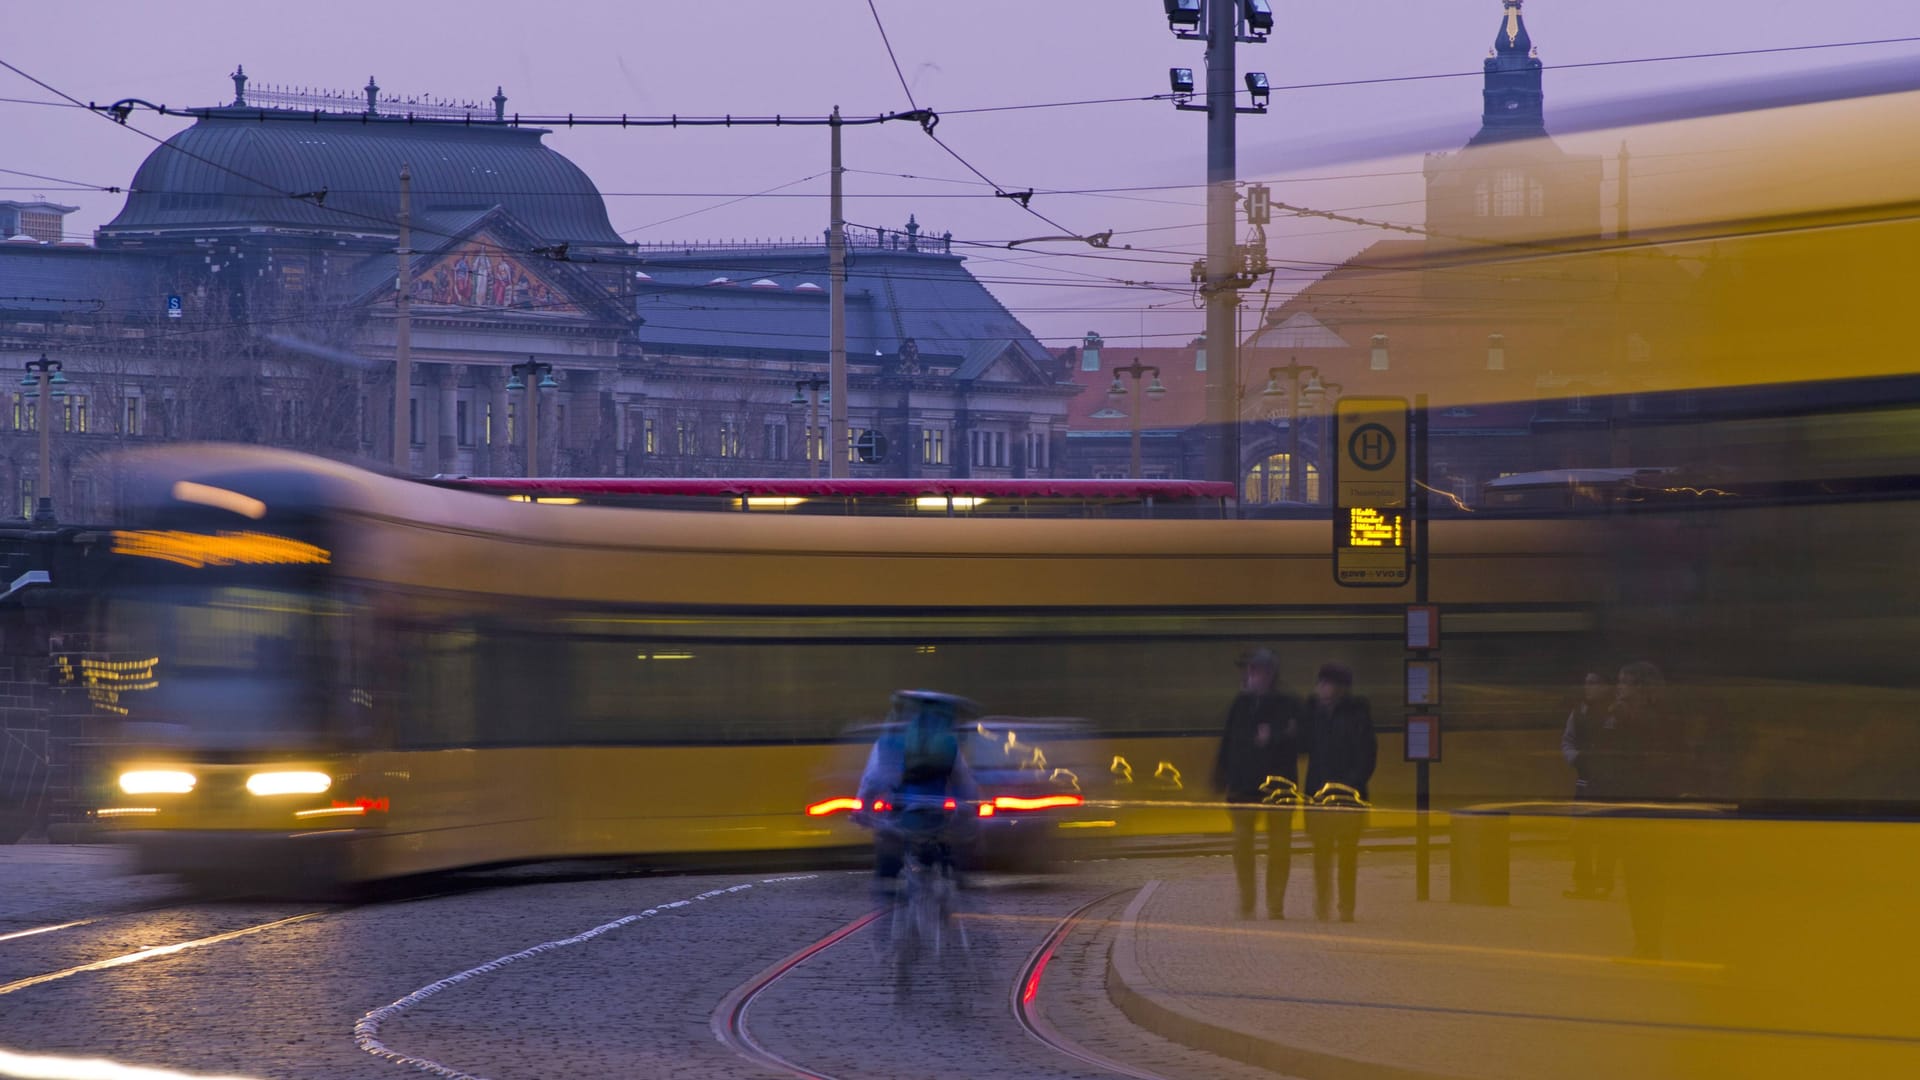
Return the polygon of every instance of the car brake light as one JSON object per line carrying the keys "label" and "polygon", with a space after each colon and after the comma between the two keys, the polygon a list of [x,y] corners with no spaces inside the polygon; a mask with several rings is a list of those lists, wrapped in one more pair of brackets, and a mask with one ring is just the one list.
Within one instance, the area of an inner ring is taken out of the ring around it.
{"label": "car brake light", "polygon": [[[822,816],[841,811],[860,811],[864,806],[859,798],[839,797],[825,800],[809,805],[806,809],[808,816]],[[876,801],[875,810],[886,809],[882,802]]]}
{"label": "car brake light", "polygon": [[950,811],[957,809],[957,801],[950,797],[944,800],[943,809]]}
{"label": "car brake light", "polygon": [[992,804],[997,810],[1028,811],[1079,806],[1084,804],[1083,796],[1072,794],[1059,794],[1029,798],[1010,796],[999,796],[994,798]]}
{"label": "car brake light", "polygon": [[984,802],[978,806],[978,815],[983,818],[995,816],[995,808],[993,804],[989,802]]}
{"label": "car brake light", "polygon": [[872,809],[877,812],[887,812],[894,809],[892,804],[883,799],[875,799]]}

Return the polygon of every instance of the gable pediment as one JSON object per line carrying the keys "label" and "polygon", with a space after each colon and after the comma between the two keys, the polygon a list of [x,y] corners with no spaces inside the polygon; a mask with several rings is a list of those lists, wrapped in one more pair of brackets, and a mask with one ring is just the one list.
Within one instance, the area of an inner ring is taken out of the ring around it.
{"label": "gable pediment", "polygon": [[436,308],[474,312],[514,311],[560,317],[590,318],[587,307],[602,298],[576,296],[570,282],[555,281],[539,259],[513,253],[513,248],[490,232],[483,232],[451,245],[414,270],[410,293],[416,310],[424,313]]}

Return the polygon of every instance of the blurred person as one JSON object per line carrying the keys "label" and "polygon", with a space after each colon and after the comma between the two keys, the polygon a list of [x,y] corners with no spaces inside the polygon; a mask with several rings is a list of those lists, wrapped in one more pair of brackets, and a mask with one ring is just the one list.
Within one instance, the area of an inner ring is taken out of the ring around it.
{"label": "blurred person", "polygon": [[874,896],[878,899],[889,899],[903,867],[909,839],[915,836],[939,835],[941,857],[957,878],[959,869],[952,850],[979,794],[961,750],[961,721],[980,715],[978,706],[966,698],[932,691],[897,691],[892,698],[889,722],[872,747],[856,794],[862,808],[855,820],[873,830],[875,842]]}
{"label": "blurred person", "polygon": [[1352,693],[1353,676],[1350,668],[1330,662],[1319,669],[1306,734],[1308,810],[1306,823],[1314,844],[1315,916],[1323,921],[1329,918],[1334,898],[1333,874],[1337,858],[1339,912],[1343,922],[1355,919],[1358,839],[1365,826],[1368,787],[1378,759],[1369,701]]}
{"label": "blurred person", "polygon": [[[1618,674],[1612,713],[1612,737],[1600,760],[1602,797],[1617,801],[1665,801],[1679,798],[1684,792],[1686,759],[1685,734],[1667,707],[1667,683],[1660,669],[1646,660],[1625,665]],[[1620,852],[1637,957],[1656,958],[1663,954],[1667,878],[1662,828],[1651,822],[1631,828]]]}
{"label": "blurred person", "polygon": [[[1278,686],[1278,662],[1273,651],[1257,647],[1239,658],[1240,687],[1228,710],[1212,776],[1212,789],[1230,804],[1263,804],[1274,778],[1285,778],[1284,788],[1297,789],[1301,701]],[[1233,809],[1229,811],[1234,836],[1232,852],[1238,888],[1238,911],[1242,918],[1252,918],[1255,908],[1256,833],[1263,819],[1267,828],[1266,910],[1271,919],[1284,919],[1284,898],[1290,875],[1293,809],[1288,803],[1277,809]]]}
{"label": "blurred person", "polygon": [[[1585,676],[1581,698],[1569,713],[1561,737],[1561,754],[1575,774],[1573,798],[1576,804],[1589,802],[1600,794],[1592,789],[1591,762],[1596,750],[1604,751],[1615,730],[1615,719],[1610,707],[1613,691],[1603,675],[1591,672]],[[1575,806],[1570,825],[1573,859],[1573,886],[1562,894],[1571,899],[1601,899],[1610,895],[1613,887],[1614,851],[1606,835],[1585,818],[1587,807]]]}

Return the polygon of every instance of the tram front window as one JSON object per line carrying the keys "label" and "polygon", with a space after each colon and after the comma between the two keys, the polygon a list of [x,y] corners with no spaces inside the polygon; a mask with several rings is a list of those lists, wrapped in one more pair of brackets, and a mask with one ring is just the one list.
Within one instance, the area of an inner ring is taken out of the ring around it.
{"label": "tram front window", "polygon": [[324,597],[291,590],[237,587],[156,586],[123,591],[109,601],[107,624],[112,659],[86,661],[74,677],[86,687],[95,709],[123,717],[127,735],[144,741],[215,748],[313,745],[329,734],[330,695],[345,681],[335,677],[345,653],[345,609]]}

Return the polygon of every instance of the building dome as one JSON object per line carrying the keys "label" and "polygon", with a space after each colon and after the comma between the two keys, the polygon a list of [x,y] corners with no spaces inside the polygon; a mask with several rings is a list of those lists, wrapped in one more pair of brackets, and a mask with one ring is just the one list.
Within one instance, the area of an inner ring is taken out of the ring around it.
{"label": "building dome", "polygon": [[581,169],[540,141],[546,130],[487,123],[468,125],[410,123],[403,119],[370,118],[364,123],[298,121],[306,113],[248,108],[214,109],[152,152],[136,172],[125,207],[99,234],[103,241],[181,234],[203,236],[210,230],[263,228],[339,236],[397,234],[399,174],[403,163],[411,168],[413,222],[425,231],[500,205],[543,241],[583,247],[625,245],[610,224],[601,194]]}

